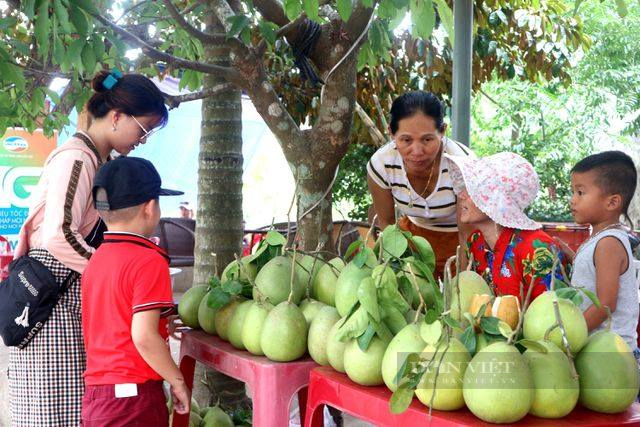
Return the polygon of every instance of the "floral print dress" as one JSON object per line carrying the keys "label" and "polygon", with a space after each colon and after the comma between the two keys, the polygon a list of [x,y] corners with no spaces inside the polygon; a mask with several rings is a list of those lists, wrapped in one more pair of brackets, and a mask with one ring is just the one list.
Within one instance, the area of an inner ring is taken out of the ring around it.
{"label": "floral print dress", "polygon": [[513,295],[520,298],[521,283],[525,297],[532,279],[534,284],[532,299],[551,288],[554,253],[558,254],[560,262],[556,268],[555,275],[556,279],[563,280],[563,267],[565,275],[570,278],[569,266],[566,259],[548,234],[541,230],[520,230],[505,228],[500,234],[493,250],[489,247],[482,233],[477,230],[469,237],[467,244],[468,256],[473,256],[472,269],[482,276],[492,288],[496,296],[507,295]]}

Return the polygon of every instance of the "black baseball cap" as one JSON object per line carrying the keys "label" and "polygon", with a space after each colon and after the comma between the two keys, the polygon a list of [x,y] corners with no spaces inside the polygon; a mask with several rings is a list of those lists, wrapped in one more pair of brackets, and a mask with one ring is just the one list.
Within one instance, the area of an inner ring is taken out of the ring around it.
{"label": "black baseball cap", "polygon": [[[95,208],[99,210],[116,210],[139,205],[160,196],[184,195],[183,191],[170,190],[161,188],[161,177],[151,162],[145,159],[134,157],[121,156],[104,164],[98,171],[94,179],[93,194]],[[106,190],[107,201],[96,201],[96,193],[99,188]]]}

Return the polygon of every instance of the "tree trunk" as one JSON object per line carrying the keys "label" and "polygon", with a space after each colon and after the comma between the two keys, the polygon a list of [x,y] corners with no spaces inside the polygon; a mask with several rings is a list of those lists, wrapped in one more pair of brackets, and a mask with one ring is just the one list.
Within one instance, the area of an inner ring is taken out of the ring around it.
{"label": "tree trunk", "polygon": [[[350,131],[352,126],[356,95],[356,50],[330,77],[324,87],[323,101],[321,105],[318,120],[312,129],[303,133],[303,137],[293,145],[284,144],[283,149],[288,159],[294,159],[290,164],[297,183],[298,193],[298,215],[299,221],[298,236],[303,250],[312,251],[316,249],[334,251],[332,211],[332,184],[337,167],[348,149]],[[336,56],[347,50],[345,46]]]}
{"label": "tree trunk", "polygon": [[[198,204],[197,208],[194,275],[193,285],[207,284],[215,271],[213,254],[216,254],[216,262],[219,275],[226,265],[234,259],[234,254],[241,255],[241,244],[243,233],[242,188],[243,159],[242,154],[242,111],[240,90],[231,89],[203,99],[198,178]],[[218,372],[197,364],[196,368],[193,395],[201,405],[214,405],[219,403],[226,409],[234,409],[251,406],[246,396],[244,384]],[[210,44],[205,46],[205,62],[229,66],[229,49]],[[209,74],[204,77],[204,88],[213,87],[226,82],[222,78]],[[214,14],[210,14],[207,31],[211,33],[223,33],[224,29],[212,19]]]}
{"label": "tree trunk", "polygon": [[[241,244],[243,232],[242,193],[242,174],[243,170],[242,143],[242,120],[241,91],[236,89],[230,89],[203,100],[202,107],[202,127],[200,145],[198,179],[198,205],[196,219],[196,237],[195,248],[194,285],[207,283],[215,271],[213,254],[216,254],[218,273],[230,262],[234,259],[234,254],[241,255]],[[229,66],[229,50],[222,45],[208,44],[205,48],[205,62]],[[222,78],[210,74],[204,76],[204,88],[212,87],[226,82]],[[225,32],[221,26],[213,21],[211,13],[208,32],[213,33]]]}

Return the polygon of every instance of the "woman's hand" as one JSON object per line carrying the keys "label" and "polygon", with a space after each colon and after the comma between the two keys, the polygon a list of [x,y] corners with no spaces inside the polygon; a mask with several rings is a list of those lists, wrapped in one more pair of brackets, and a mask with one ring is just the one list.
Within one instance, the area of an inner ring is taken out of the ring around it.
{"label": "woman's hand", "polygon": [[568,244],[561,239],[555,236],[551,238],[554,240],[554,241],[558,246],[563,254],[567,257],[569,261],[573,263],[575,256],[575,252],[570,248]]}

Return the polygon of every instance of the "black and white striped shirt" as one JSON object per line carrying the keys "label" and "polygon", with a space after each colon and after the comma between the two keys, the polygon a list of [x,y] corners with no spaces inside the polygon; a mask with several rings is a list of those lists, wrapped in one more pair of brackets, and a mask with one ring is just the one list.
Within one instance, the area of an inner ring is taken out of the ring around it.
{"label": "black and white striped shirt", "polygon": [[[397,149],[396,144],[392,141],[376,151],[367,164],[367,173],[376,184],[385,189],[390,189],[398,211],[402,215],[407,215],[412,222],[419,226],[430,230],[456,232],[457,228],[456,219],[456,197],[453,191],[453,185],[449,174],[450,164],[449,160],[443,157],[441,158],[439,175],[434,191],[425,198],[420,196],[411,186],[404,169],[403,160]],[[444,153],[457,156],[476,156],[469,148],[457,142],[445,137],[443,141],[444,145]]]}

